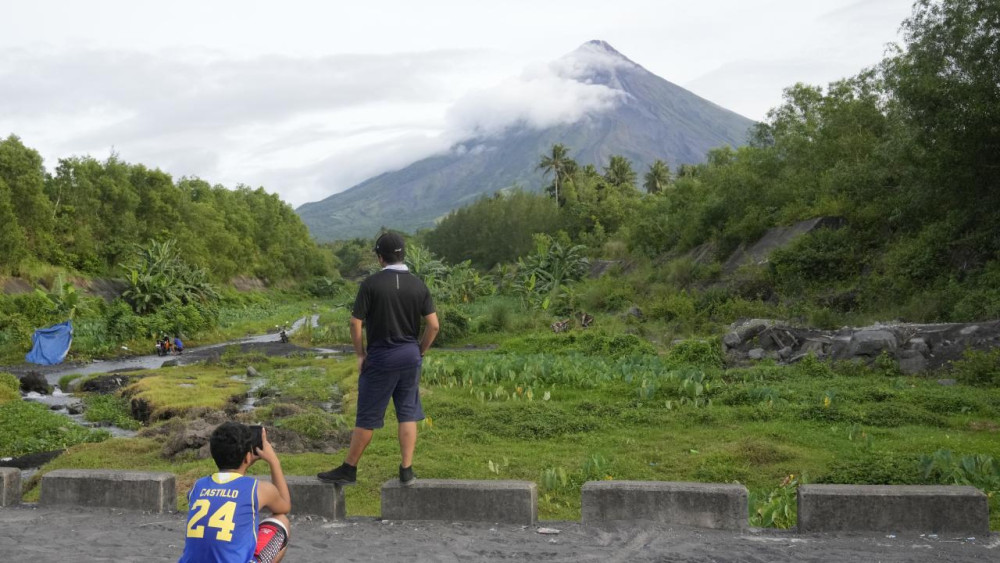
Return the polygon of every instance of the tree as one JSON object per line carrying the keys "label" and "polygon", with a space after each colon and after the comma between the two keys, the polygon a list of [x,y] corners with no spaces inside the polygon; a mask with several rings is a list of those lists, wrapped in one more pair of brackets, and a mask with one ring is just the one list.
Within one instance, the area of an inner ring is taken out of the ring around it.
{"label": "tree", "polygon": [[648,194],[654,194],[661,193],[665,188],[669,181],[669,168],[667,164],[658,158],[650,167],[644,177],[644,182],[643,186]]}
{"label": "tree", "polygon": [[610,159],[609,165],[605,169],[605,178],[609,184],[626,193],[630,190],[635,192],[635,186],[637,178],[637,174],[632,168],[631,162],[623,156],[619,155],[613,155]]}
{"label": "tree", "polygon": [[567,178],[576,168],[576,163],[568,157],[568,150],[563,144],[554,144],[551,149],[551,153],[547,155],[542,155],[537,169],[543,170],[543,175],[547,175],[550,171],[553,173],[554,196],[558,206],[560,205],[559,190],[559,184]]}
{"label": "tree", "polygon": [[15,273],[26,253],[24,232],[20,226],[11,203],[9,190],[4,180],[0,177],[0,272]]}
{"label": "tree", "polygon": [[897,111],[914,127],[918,144],[926,153],[921,162],[927,182],[923,191],[940,193],[942,184],[954,186],[950,196],[960,198],[965,208],[976,215],[996,210],[1000,194],[1000,87],[1000,4],[995,0],[917,0],[911,17],[902,24],[907,48],[883,63],[883,70]]}
{"label": "tree", "polygon": [[48,259],[54,247],[52,206],[44,191],[45,175],[42,160],[38,152],[25,146],[18,137],[11,135],[6,139],[0,141],[0,179],[5,182],[9,201],[14,211],[23,234],[26,250],[33,258]]}

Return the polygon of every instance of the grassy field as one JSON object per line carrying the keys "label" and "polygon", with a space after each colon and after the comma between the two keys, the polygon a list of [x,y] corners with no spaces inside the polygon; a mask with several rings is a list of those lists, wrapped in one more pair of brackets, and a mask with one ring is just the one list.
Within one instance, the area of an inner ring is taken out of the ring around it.
{"label": "grassy field", "polygon": [[[794,521],[794,486],[798,483],[836,483],[901,484],[969,482],[990,493],[991,526],[1000,530],[1000,425],[1000,389],[940,384],[933,378],[901,376],[893,371],[848,364],[833,366],[809,358],[793,366],[758,365],[739,369],[722,369],[712,341],[678,346],[663,355],[649,354],[640,342],[597,334],[592,337],[566,337],[564,353],[537,354],[529,337],[495,351],[433,352],[426,359],[422,389],[427,420],[421,423],[415,466],[418,476],[430,478],[521,479],[540,483],[539,515],[540,519],[579,519],[581,484],[593,479],[666,480],[744,483],[751,492],[751,509],[760,524],[783,526]],[[318,445],[325,440],[342,444],[353,419],[357,375],[353,359],[230,357],[218,365],[157,370],[134,384],[126,393],[146,398],[154,409],[154,427],[221,408],[246,394],[249,383],[238,376],[253,364],[266,380],[258,393],[271,398],[255,412],[238,416],[304,435]],[[193,480],[214,470],[212,462],[190,455],[168,460],[161,457],[162,438],[148,437],[78,444],[43,469],[95,467],[173,471],[179,478],[178,509]],[[348,515],[378,515],[380,484],[395,477],[399,454],[391,406],[385,429],[378,431],[360,466],[358,486],[346,489]],[[341,463],[344,453],[283,453],[284,470],[291,475],[311,475]],[[328,414],[319,404],[342,404],[342,414]],[[538,341],[551,347],[553,335],[538,335]],[[37,496],[37,476],[28,485]]]}

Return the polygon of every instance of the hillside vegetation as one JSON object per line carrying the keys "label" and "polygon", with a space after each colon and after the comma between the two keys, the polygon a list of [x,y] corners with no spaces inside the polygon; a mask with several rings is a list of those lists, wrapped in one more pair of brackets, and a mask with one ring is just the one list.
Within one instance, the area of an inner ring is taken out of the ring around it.
{"label": "hillside vegetation", "polygon": [[[711,288],[718,302],[720,291],[733,298],[790,306],[800,311],[823,310],[814,320],[827,325],[851,315],[925,321],[982,319],[1000,316],[1000,71],[1000,5],[974,0],[919,1],[902,27],[906,43],[874,67],[823,88],[798,83],[785,91],[784,102],[753,130],[748,147],[713,149],[704,163],[670,172],[663,161],[638,171],[623,157],[612,157],[603,167],[581,166],[568,157],[573,149],[557,143],[537,161],[551,183],[544,194],[497,195],[456,211],[421,236],[430,250],[453,264],[468,260],[477,267],[488,268],[531,252],[532,242],[524,233],[547,233],[569,245],[583,245],[589,257],[625,260],[631,283],[614,285],[605,301],[620,306],[644,301],[666,285],[682,291]],[[720,263],[742,245],[752,244],[769,228],[819,216],[843,217],[845,227],[814,232],[771,256],[766,267],[740,271],[719,283]]]}

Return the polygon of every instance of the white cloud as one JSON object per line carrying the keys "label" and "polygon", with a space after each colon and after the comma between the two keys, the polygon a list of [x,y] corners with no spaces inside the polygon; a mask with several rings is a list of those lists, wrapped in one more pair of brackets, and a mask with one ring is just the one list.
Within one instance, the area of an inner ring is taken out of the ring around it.
{"label": "white cloud", "polygon": [[610,109],[628,97],[624,91],[602,84],[581,82],[596,73],[613,72],[616,68],[633,65],[626,60],[610,53],[601,47],[589,43],[552,63],[530,65],[520,76],[508,79],[493,87],[471,92],[458,101],[448,112],[449,135],[457,141],[472,137],[494,135],[514,126],[526,126],[538,129],[577,121],[592,113]]}

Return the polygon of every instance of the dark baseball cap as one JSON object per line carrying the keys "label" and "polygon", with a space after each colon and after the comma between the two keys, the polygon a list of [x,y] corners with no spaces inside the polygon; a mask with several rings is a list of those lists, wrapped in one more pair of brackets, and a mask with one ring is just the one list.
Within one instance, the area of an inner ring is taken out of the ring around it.
{"label": "dark baseball cap", "polygon": [[401,262],[405,256],[405,242],[401,235],[391,232],[385,232],[377,240],[375,246],[375,252],[389,262]]}

